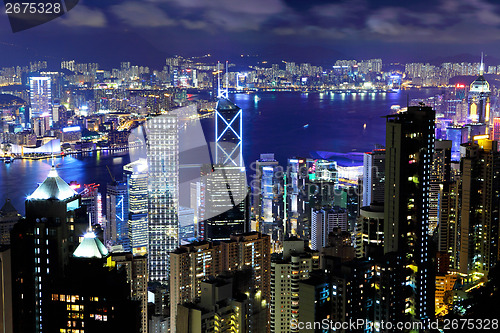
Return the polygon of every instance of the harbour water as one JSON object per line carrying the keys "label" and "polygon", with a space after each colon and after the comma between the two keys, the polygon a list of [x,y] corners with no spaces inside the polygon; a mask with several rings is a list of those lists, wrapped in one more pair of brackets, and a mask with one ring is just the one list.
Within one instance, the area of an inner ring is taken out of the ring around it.
{"label": "harbour water", "polygon": [[[369,151],[377,144],[385,144],[385,120],[383,116],[389,114],[392,105],[406,106],[409,93],[409,98],[422,98],[434,95],[439,91],[435,89],[422,89],[396,93],[356,94],[303,93],[299,92],[271,92],[252,94],[235,94],[229,96],[243,111],[243,155],[247,166],[258,158],[261,153],[274,153],[280,163],[285,164],[287,158],[295,156],[309,157],[313,151],[340,152],[344,153]],[[75,181],[81,184],[99,183],[104,198],[105,185],[112,180],[106,165],[115,179],[122,179],[122,166],[131,160],[126,152],[102,152],[98,151],[79,156],[67,156],[54,159],[59,175],[68,182]],[[51,159],[30,161],[26,160],[16,160],[9,164],[0,163],[0,206],[9,197],[15,206],[24,215],[24,199],[35,190],[38,183],[42,182],[48,174],[51,164]],[[202,124],[207,140],[213,140],[213,119],[203,119]]]}

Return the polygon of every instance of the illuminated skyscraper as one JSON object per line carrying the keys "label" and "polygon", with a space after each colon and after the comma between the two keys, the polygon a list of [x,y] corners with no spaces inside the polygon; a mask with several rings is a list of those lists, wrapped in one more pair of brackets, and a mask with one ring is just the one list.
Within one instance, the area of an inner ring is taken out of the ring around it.
{"label": "illuminated skyscraper", "polygon": [[309,170],[313,167],[313,160],[302,158],[293,158],[288,160],[284,189],[285,202],[284,215],[284,220],[287,225],[285,229],[285,235],[295,235],[302,239],[310,239],[310,213],[309,196],[310,174]]}
{"label": "illuminated skyscraper", "polygon": [[233,234],[242,233],[248,231],[248,201],[245,169],[240,167],[215,165],[208,174],[206,181],[205,200],[206,209],[205,213],[212,217],[203,220],[204,240],[227,240]]}
{"label": "illuminated skyscraper", "polygon": [[158,281],[164,283],[168,282],[169,270],[169,253],[175,250],[179,245],[178,238],[178,187],[179,163],[178,122],[177,115],[169,114],[165,114],[149,119],[146,125],[148,172],[148,227],[149,235],[148,262],[150,281]]}
{"label": "illuminated skyscraper", "polygon": [[53,166],[46,179],[26,200],[26,218],[16,224],[11,234],[12,258],[16,258],[12,263],[12,283],[13,297],[14,331],[19,332],[45,332],[49,330],[43,328],[48,325],[52,319],[46,313],[50,295],[50,291],[53,286],[55,277],[62,275],[65,271],[69,256],[78,245],[78,237],[83,234],[88,224],[78,218],[86,216],[80,210],[80,197],[59,175]]}
{"label": "illuminated skyscraper", "polygon": [[429,230],[432,235],[438,225],[438,221],[440,216],[442,199],[445,193],[443,193],[444,183],[450,181],[451,171],[451,159],[452,141],[448,140],[440,140],[435,142],[435,149],[430,179],[431,179],[429,197]]}
{"label": "illuminated skyscraper", "polygon": [[483,76],[484,72],[484,65],[481,59],[481,64],[480,73],[479,77],[471,83],[470,88],[468,95],[469,111],[469,119],[474,123],[483,123],[488,125],[490,122],[490,98],[491,92],[489,84]]}
{"label": "illuminated skyscraper", "polygon": [[30,80],[30,105],[31,103],[29,119],[47,115],[47,116],[51,114],[51,110],[50,106],[51,100],[51,82],[50,77],[31,77]]}
{"label": "illuminated skyscraper", "polygon": [[207,176],[205,181],[206,187],[206,193],[205,197],[206,209],[205,213],[208,218],[204,222],[204,240],[218,240],[229,239],[230,234],[242,233],[248,231],[248,200],[245,168],[242,153],[242,110],[228,99],[227,84],[226,80],[226,90],[222,91],[220,87],[220,81],[218,76],[218,99],[216,107],[215,124],[215,154],[212,167],[202,171]]}
{"label": "illuminated skyscraper", "polygon": [[128,198],[127,183],[120,181],[115,181],[107,185],[106,204],[106,215],[107,219],[106,240],[111,242],[111,244],[123,246],[124,251],[130,251],[130,244],[128,228]]}
{"label": "illuminated skyscraper", "polygon": [[282,208],[283,204],[281,179],[276,176],[280,168],[277,161],[274,158],[274,154],[261,154],[260,159],[256,161],[256,171],[255,178],[252,182],[253,198],[253,208],[257,225],[259,228],[260,232],[272,235],[277,222],[282,219]]}
{"label": "illuminated skyscraper", "polygon": [[421,106],[411,106],[406,112],[387,116],[386,137],[386,142],[384,230],[384,254],[394,255],[393,266],[396,273],[390,284],[396,288],[390,315],[393,319],[422,321],[426,322],[434,315],[434,297],[431,286],[434,282],[431,272],[431,259],[429,253],[429,204],[430,176],[434,151],[435,119],[435,112],[431,107]]}
{"label": "illuminated skyscraper", "polygon": [[147,161],[144,159],[140,159],[127,165],[126,164],[123,168],[127,186],[128,196],[128,212],[127,216],[128,222],[128,239],[129,237],[131,251],[135,254],[147,254],[148,238],[148,186]]}
{"label": "illuminated skyscraper", "polygon": [[228,78],[226,72],[226,90],[221,90],[219,75],[218,73],[218,98],[216,106],[215,123],[215,155],[214,164],[227,166],[244,167],[242,150],[243,146],[242,123],[243,125],[242,110],[228,99]]}
{"label": "illuminated skyscraper", "polygon": [[459,235],[459,273],[470,274],[475,278],[485,277],[498,260],[499,224],[500,194],[500,155],[497,151],[497,142],[486,139],[480,139],[476,142],[462,145],[464,153],[461,160],[461,173],[462,177],[459,189],[461,203]]}
{"label": "illuminated skyscraper", "polygon": [[363,183],[362,202],[362,206],[369,206],[373,203],[383,203],[384,199],[384,189],[385,157],[385,149],[376,149],[371,152],[368,152],[363,155]]}

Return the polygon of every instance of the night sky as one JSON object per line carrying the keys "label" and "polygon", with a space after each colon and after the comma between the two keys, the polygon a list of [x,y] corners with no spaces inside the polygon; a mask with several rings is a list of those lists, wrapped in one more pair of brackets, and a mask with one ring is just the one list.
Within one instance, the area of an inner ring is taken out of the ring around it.
{"label": "night sky", "polygon": [[380,57],[386,61],[430,61],[463,54],[478,55],[482,51],[495,58],[500,52],[500,2],[496,0],[347,0],[125,0],[83,0],[72,10],[62,17],[32,29],[12,34],[6,14],[0,16],[0,66],[17,65],[29,60],[43,59],[56,64],[63,59],[74,59],[84,62],[97,61],[105,67],[116,66],[124,60],[160,68],[163,64],[165,57],[177,54],[185,56],[199,56],[210,53],[217,59],[236,60],[241,54],[259,55],[261,60],[308,61],[319,64],[331,63],[337,59],[362,59]]}

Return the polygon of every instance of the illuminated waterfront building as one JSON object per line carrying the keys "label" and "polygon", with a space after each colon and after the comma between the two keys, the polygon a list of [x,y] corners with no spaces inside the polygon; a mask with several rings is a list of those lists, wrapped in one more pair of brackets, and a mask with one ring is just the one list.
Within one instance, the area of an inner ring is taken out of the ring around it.
{"label": "illuminated waterfront building", "polygon": [[[469,113],[469,119],[474,123],[480,123],[484,124],[489,125],[490,121],[490,98],[491,92],[489,84],[483,76],[484,72],[484,65],[481,60],[481,65],[479,77],[471,83],[470,88],[468,93]],[[486,134],[484,133],[477,133],[480,134]]]}
{"label": "illuminated waterfront building", "polygon": [[164,114],[148,119],[146,126],[148,172],[148,231],[149,235],[148,256],[149,280],[167,283],[169,274],[169,254],[179,246],[178,231],[179,160],[178,125],[177,115]]}
{"label": "illuminated waterfront building", "polygon": [[492,134],[490,139],[496,141],[500,141],[500,118],[493,118],[493,129]]}
{"label": "illuminated waterfront building", "polygon": [[85,206],[87,210],[87,214],[91,225],[94,226],[98,225],[103,227],[102,200],[102,196],[99,190],[99,184],[92,183],[94,184],[84,184],[84,189],[81,193],[82,201],[82,206]]}
{"label": "illuminated waterfront building", "polygon": [[205,216],[211,216],[203,221],[204,239],[209,241],[218,240],[228,240],[231,234],[242,233],[248,231],[249,211],[248,189],[246,185],[246,176],[245,169],[240,167],[215,165],[208,174],[205,185]]}
{"label": "illuminated waterfront building", "polygon": [[421,106],[410,106],[406,112],[387,116],[386,133],[385,193],[384,208],[384,253],[393,257],[392,264],[394,271],[394,279],[389,283],[396,288],[393,297],[390,317],[394,319],[403,319],[427,322],[434,316],[434,296],[432,291],[434,283],[429,245],[429,204],[430,176],[434,151],[434,130],[435,112],[431,107]]}
{"label": "illuminated waterfront building", "polygon": [[51,110],[50,105],[52,101],[51,90],[51,81],[50,77],[30,77],[30,114],[29,119],[46,116],[51,116]]}

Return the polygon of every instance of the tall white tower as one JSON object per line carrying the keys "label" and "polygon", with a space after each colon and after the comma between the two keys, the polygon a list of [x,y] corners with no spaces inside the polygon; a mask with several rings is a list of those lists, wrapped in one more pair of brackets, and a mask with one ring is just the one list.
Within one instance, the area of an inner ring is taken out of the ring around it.
{"label": "tall white tower", "polygon": [[164,114],[150,119],[146,123],[147,149],[147,158],[149,170],[148,177],[148,231],[149,235],[148,254],[148,264],[150,281],[167,282],[169,277],[169,253],[173,251],[179,246],[178,235],[179,161],[178,124],[177,114]]}

